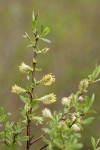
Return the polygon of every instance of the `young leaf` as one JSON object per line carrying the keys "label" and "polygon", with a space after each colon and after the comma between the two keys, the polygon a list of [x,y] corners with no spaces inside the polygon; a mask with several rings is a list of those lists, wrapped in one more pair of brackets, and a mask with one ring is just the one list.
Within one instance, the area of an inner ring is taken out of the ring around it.
{"label": "young leaf", "polygon": [[90,100],[89,105],[89,110],[92,105],[94,101],[95,95],[96,94],[93,94]]}
{"label": "young leaf", "polygon": [[33,99],[31,103],[32,108],[33,107],[38,104],[38,101],[35,99]]}
{"label": "young leaf", "polygon": [[32,110],[33,113],[36,109],[37,111],[37,109],[39,106],[37,101],[35,100],[33,100],[31,104]]}
{"label": "young leaf", "polygon": [[42,138],[45,143],[50,144],[49,140],[48,140],[43,136]]}
{"label": "young leaf", "polygon": [[88,113],[89,112],[92,105],[94,101],[95,95],[93,94],[91,98],[91,99],[87,96],[85,96],[85,101],[86,107],[84,109],[84,113]]}
{"label": "young leaf", "polygon": [[39,38],[42,40],[48,43],[51,43],[51,41],[45,38]]}
{"label": "young leaf", "polygon": [[35,30],[37,25],[38,14],[35,15],[33,11],[32,16],[32,25]]}
{"label": "young leaf", "polygon": [[97,147],[100,142],[100,139],[98,139],[96,145],[97,143]]}
{"label": "young leaf", "polygon": [[0,123],[6,120],[6,119],[9,115],[9,113],[7,114],[3,114],[5,115],[0,116]]}
{"label": "young leaf", "polygon": [[35,19],[35,15],[33,11],[32,13],[32,21],[36,20]]}
{"label": "young leaf", "polygon": [[48,27],[44,27],[42,24],[41,27],[41,35],[43,36],[45,36],[50,32],[50,28]]}
{"label": "young leaf", "polygon": [[90,81],[94,81],[98,76],[100,73],[100,65],[98,66],[96,66],[96,67],[92,74],[90,75],[89,76]]}
{"label": "young leaf", "polygon": [[25,141],[29,140],[29,136],[24,136],[20,138],[21,141]]}
{"label": "young leaf", "polygon": [[30,104],[30,102],[29,98],[27,98],[21,95],[20,98],[24,103],[29,104]]}
{"label": "young leaf", "polygon": [[42,68],[35,68],[35,71],[40,72],[42,71]]}
{"label": "young leaf", "polygon": [[91,141],[92,145],[95,150],[96,148],[96,142],[94,138],[92,136]]}
{"label": "young leaf", "polygon": [[30,42],[31,40],[31,39],[28,33],[26,31],[24,36],[23,34],[23,37],[29,40]]}
{"label": "young leaf", "polygon": [[92,123],[92,122],[94,119],[94,117],[90,117],[87,119],[83,120],[82,124],[88,124]]}

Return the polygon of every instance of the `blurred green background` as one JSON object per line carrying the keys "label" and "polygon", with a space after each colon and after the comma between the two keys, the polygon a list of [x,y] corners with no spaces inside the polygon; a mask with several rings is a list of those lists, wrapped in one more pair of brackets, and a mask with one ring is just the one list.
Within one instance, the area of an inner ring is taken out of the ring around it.
{"label": "blurred green background", "polygon": [[[53,42],[49,45],[50,49],[49,53],[45,56],[39,57],[39,67],[42,67],[43,69],[42,75],[48,73],[52,72],[56,77],[56,83],[52,86],[48,88],[43,87],[39,87],[35,92],[37,92],[39,96],[42,96],[49,93],[54,91],[57,95],[58,99],[57,104],[49,107],[52,109],[57,109],[58,111],[62,109],[60,103],[62,97],[67,96],[71,93],[76,91],[78,87],[79,81],[84,78],[93,71],[96,64],[100,64],[100,1],[98,0],[42,0],[0,0],[0,105],[5,107],[7,112],[12,112],[13,114],[11,120],[13,119],[16,121],[20,118],[18,109],[23,106],[23,103],[19,101],[19,96],[15,95],[10,92],[12,85],[16,83],[21,86],[27,85],[26,78],[25,76],[20,74],[17,67],[21,64],[22,60],[29,64],[33,56],[32,50],[27,48],[28,42],[23,39],[22,36],[25,32],[32,33],[31,18],[32,10],[37,13],[38,11],[40,15],[40,21],[46,25],[50,26],[51,32],[48,38]],[[96,95],[94,106],[93,107],[97,112],[95,121],[90,126],[86,127],[82,133],[82,139],[84,143],[84,150],[88,149],[90,146],[90,137],[93,136],[97,138],[100,137],[100,100],[99,101],[100,93],[100,83],[91,86],[89,92],[90,97],[94,91]],[[40,141],[37,148],[36,143],[32,149],[33,150],[38,150],[42,143]],[[39,127],[35,127],[35,135],[40,135],[39,131]],[[25,148],[23,147],[17,148],[16,146],[15,150],[21,150]],[[37,76],[41,78],[41,75]]]}

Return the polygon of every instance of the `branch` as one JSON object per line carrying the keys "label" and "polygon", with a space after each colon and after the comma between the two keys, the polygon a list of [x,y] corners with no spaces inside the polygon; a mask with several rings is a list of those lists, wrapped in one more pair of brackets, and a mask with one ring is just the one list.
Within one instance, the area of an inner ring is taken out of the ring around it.
{"label": "branch", "polygon": [[29,144],[31,145],[42,139],[42,137],[46,135],[47,133],[46,132],[44,133],[40,136],[37,138],[32,142]]}
{"label": "branch", "polygon": [[45,145],[39,149],[41,150],[45,149],[48,145],[47,143],[46,145]]}

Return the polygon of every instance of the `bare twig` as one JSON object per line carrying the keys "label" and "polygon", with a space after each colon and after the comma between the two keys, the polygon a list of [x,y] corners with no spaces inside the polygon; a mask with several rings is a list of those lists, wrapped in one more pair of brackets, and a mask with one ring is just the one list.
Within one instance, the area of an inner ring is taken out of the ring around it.
{"label": "bare twig", "polygon": [[47,134],[46,132],[41,135],[36,139],[29,144],[31,145],[35,143],[41,139],[43,139],[41,138]]}
{"label": "bare twig", "polygon": [[45,145],[39,149],[41,150],[45,149],[48,145],[47,143],[46,145]]}

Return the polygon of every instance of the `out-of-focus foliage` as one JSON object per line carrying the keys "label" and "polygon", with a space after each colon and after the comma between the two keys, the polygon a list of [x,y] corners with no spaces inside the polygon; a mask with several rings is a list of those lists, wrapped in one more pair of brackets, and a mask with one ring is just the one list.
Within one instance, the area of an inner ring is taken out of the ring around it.
{"label": "out-of-focus foliage", "polygon": [[92,137],[91,140],[92,146],[94,150],[100,150],[100,147],[98,146],[100,142],[100,139],[96,140]]}
{"label": "out-of-focus foliage", "polygon": [[[45,0],[16,0],[4,0],[0,2],[0,21],[1,19],[0,28],[0,94],[1,104],[10,112],[14,112],[14,118],[18,119],[18,109],[21,104],[17,96],[16,98],[10,93],[13,83],[21,83],[24,85],[25,78],[20,75],[17,70],[17,66],[23,61],[27,59],[28,63],[32,57],[31,51],[26,49],[25,41],[21,37],[25,31],[31,31],[30,21],[31,19],[30,17],[33,10],[41,15],[41,20],[50,26],[51,30],[51,34],[49,38],[52,42],[50,48],[51,50],[47,56],[45,60],[43,58],[39,58],[40,63],[40,67],[43,67],[44,73],[50,71],[56,75],[56,84],[50,88],[46,89],[42,87],[39,91],[37,89],[38,94],[48,92],[55,91],[59,97],[59,101],[62,96],[67,96],[72,92],[76,91],[77,84],[80,80],[88,75],[93,69],[96,64],[100,64],[100,44],[99,40],[100,32],[100,9],[99,11],[100,1],[98,0],[71,0],[57,0],[53,1]],[[96,98],[95,109],[97,112],[95,123],[87,128],[83,135],[86,150],[87,146],[87,142],[90,137],[85,135],[87,134],[96,137],[100,136],[100,118],[98,115],[100,111],[99,108],[99,96],[100,98],[99,89],[99,84],[90,89],[90,93],[92,93],[94,88],[96,92]],[[58,109],[60,109],[59,102],[58,104]]]}

